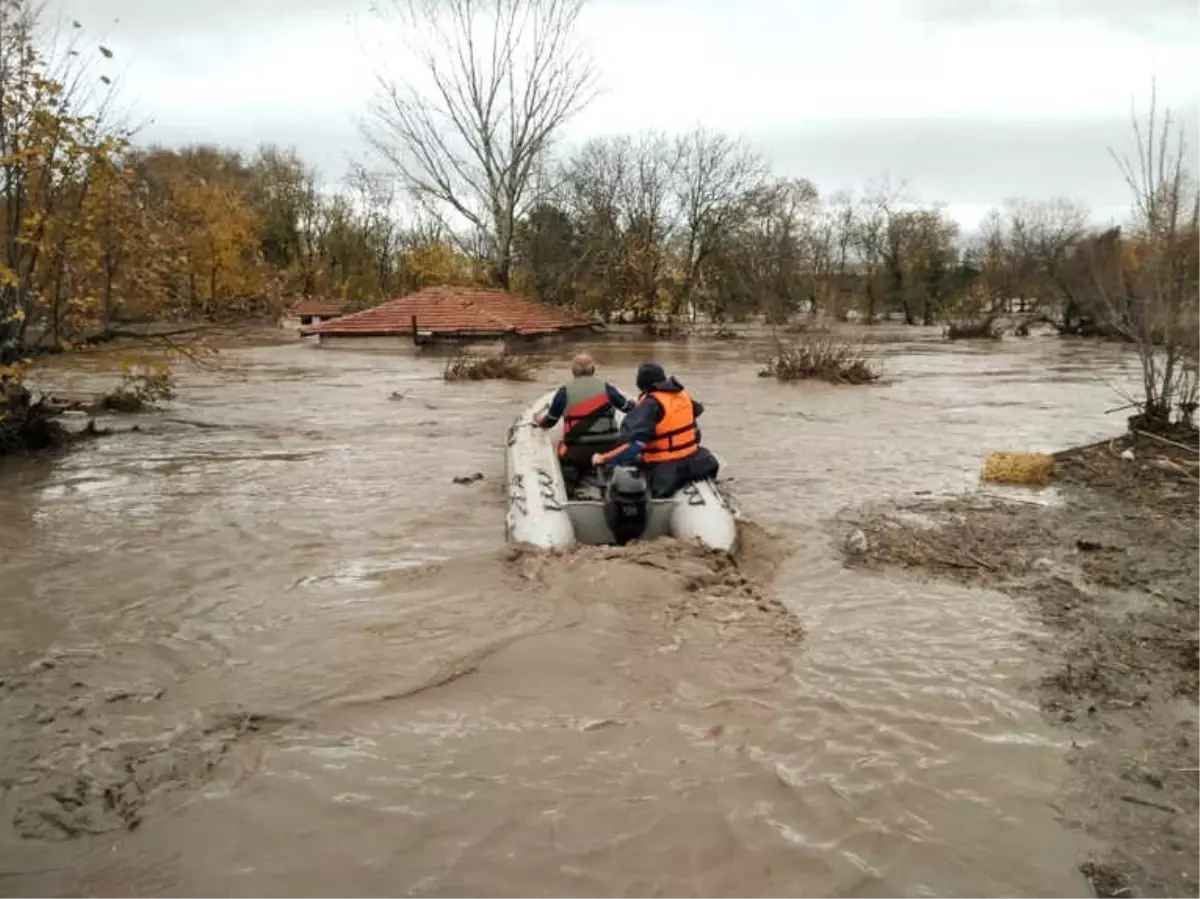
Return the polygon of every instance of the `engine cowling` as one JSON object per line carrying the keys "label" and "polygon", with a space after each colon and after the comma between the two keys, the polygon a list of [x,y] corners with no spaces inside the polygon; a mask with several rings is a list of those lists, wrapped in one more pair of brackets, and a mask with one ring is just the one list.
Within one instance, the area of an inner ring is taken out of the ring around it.
{"label": "engine cowling", "polygon": [[615,469],[605,489],[604,514],[606,523],[613,535],[617,545],[623,545],[641,536],[646,529],[649,512],[649,488],[645,477],[637,468],[621,466]]}

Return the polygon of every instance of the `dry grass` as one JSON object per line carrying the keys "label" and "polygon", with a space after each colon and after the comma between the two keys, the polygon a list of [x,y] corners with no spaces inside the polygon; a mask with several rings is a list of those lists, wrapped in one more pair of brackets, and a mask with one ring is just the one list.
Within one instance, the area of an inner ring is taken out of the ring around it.
{"label": "dry grass", "polygon": [[530,358],[508,354],[484,356],[459,355],[448,360],[444,370],[444,380],[451,381],[509,380],[514,381],[531,381],[535,379],[536,363]]}
{"label": "dry grass", "polygon": [[1044,486],[1049,483],[1055,468],[1055,460],[1053,456],[1038,453],[1000,452],[992,451],[986,456],[981,477],[981,481],[998,484],[1033,486]]}
{"label": "dry grass", "polygon": [[772,377],[785,382],[800,380],[815,379],[837,384],[864,384],[876,381],[879,377],[879,372],[861,349],[833,339],[821,338],[803,342],[791,347],[779,346],[776,353],[768,359],[759,373],[759,377]]}
{"label": "dry grass", "polygon": [[[1026,569],[1042,535],[1041,523],[1025,506],[1010,504],[1002,500],[967,496],[948,501],[930,501],[911,503],[896,510],[882,509],[855,516],[853,522],[867,537],[869,549],[865,556],[848,561],[856,565],[931,571],[965,580],[1001,580],[1018,574]],[[918,525],[911,516],[924,520]]]}

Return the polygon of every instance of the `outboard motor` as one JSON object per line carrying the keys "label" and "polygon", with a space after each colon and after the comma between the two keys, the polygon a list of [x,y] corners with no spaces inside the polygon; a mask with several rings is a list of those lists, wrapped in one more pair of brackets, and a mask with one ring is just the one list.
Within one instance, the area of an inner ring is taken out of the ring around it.
{"label": "outboard motor", "polygon": [[605,491],[604,500],[604,512],[605,522],[614,536],[617,544],[622,546],[642,535],[647,525],[649,513],[649,488],[644,475],[636,468],[623,466],[615,469]]}

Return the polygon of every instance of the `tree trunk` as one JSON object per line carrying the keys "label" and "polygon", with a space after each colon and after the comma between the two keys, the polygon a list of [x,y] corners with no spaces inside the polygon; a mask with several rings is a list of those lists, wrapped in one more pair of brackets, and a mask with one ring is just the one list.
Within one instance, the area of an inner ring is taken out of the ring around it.
{"label": "tree trunk", "polygon": [[13,312],[19,307],[19,294],[17,288],[12,285],[3,289],[0,311],[5,314],[0,319],[0,366],[6,366],[14,363],[21,358],[23,348],[19,330],[15,319],[11,317]]}
{"label": "tree trunk", "polygon": [[102,320],[102,328],[105,332],[110,329],[112,323],[113,287],[115,280],[117,268],[115,262],[106,261],[105,268],[105,281],[103,295]]}
{"label": "tree trunk", "polygon": [[511,270],[512,262],[511,257],[500,256],[492,268],[492,277],[498,287],[503,290],[509,291],[511,282]]}

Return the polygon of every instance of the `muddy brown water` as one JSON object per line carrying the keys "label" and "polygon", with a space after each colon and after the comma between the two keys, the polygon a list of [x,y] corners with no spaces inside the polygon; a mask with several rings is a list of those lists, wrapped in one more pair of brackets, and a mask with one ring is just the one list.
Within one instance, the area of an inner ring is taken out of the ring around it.
{"label": "muddy brown water", "polygon": [[[516,410],[560,377],[558,360],[543,369],[538,384],[443,384],[436,360],[289,345],[227,351],[218,370],[184,372],[177,402],[134,433],[103,439],[54,460],[6,462],[0,470],[0,640],[3,818],[0,822],[0,890],[6,894],[279,895],[1087,895],[1077,864],[1084,845],[1056,814],[1070,736],[1043,722],[1029,684],[1038,674],[1028,610],[1006,596],[844,570],[827,521],[845,505],[972,488],[987,449],[1051,450],[1118,431],[1112,388],[1132,362],[1122,349],[1044,339],[958,346],[886,331],[878,347],[889,382],[871,389],[781,384],[756,378],[755,343],[595,346],[604,374],[626,389],[641,358],[658,358],[707,404],[703,436],[727,461],[731,493],[749,521],[744,574],[787,604],[807,632],[799,646],[716,617],[672,616],[709,561],[674,548],[617,552],[588,548],[559,561],[508,558],[503,535],[503,435]],[[82,360],[41,372],[47,386],[84,389],[102,381]],[[451,479],[479,471],[486,478],[466,486]]]}

